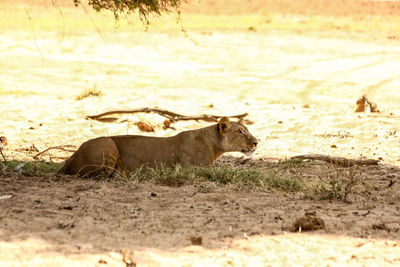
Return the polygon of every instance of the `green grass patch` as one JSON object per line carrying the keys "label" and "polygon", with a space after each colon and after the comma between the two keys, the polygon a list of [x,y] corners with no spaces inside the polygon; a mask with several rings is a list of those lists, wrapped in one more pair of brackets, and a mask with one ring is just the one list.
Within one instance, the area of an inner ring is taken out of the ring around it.
{"label": "green grass patch", "polygon": [[182,167],[178,165],[172,167],[162,166],[162,165],[155,168],[149,168],[145,167],[131,174],[127,179],[129,181],[134,181],[139,183],[148,182],[171,186],[180,186],[186,184],[195,184],[209,182],[226,185],[233,185],[242,189],[257,189],[271,190],[275,189],[280,191],[289,192],[296,192],[302,189],[301,182],[295,177],[288,177],[279,175],[271,171],[265,171],[254,169],[240,168],[223,166],[215,167],[198,167],[194,166],[188,167]]}
{"label": "green grass patch", "polygon": [[26,161],[10,160],[12,161],[2,162],[3,171],[7,171],[8,170],[21,173],[25,175],[32,176],[41,176],[46,174],[53,173],[57,172],[60,167],[60,163],[49,162],[43,161]]}

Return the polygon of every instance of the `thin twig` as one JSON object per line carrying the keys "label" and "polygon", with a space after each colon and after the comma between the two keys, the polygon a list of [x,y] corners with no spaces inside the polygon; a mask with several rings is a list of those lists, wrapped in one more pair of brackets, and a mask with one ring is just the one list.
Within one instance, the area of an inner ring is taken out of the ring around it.
{"label": "thin twig", "polygon": [[178,16],[178,22],[180,23],[181,31],[184,35],[187,38],[196,46],[198,46],[198,42],[191,37],[184,28],[183,25],[181,14],[179,10],[177,10]]}
{"label": "thin twig", "polygon": [[62,11],[57,1],[58,0],[52,0],[53,7],[54,5],[58,10],[62,18],[63,24],[63,34],[61,40],[58,42],[60,43],[62,42],[65,36],[65,19]]}
{"label": "thin twig", "polygon": [[82,8],[88,17],[98,33],[104,42],[104,43],[108,44],[107,43],[102,33],[98,27],[97,26],[93,19],[88,12],[86,8],[82,2],[80,2],[80,4]]}
{"label": "thin twig", "polygon": [[29,21],[31,28],[32,33],[34,38],[34,42],[37,49],[41,57],[42,61],[42,67],[44,66],[45,62],[45,60],[40,48],[38,44],[36,36],[32,22],[32,20],[30,14],[23,1],[21,1],[21,3],[26,13],[29,20]]}
{"label": "thin twig", "polygon": [[65,151],[70,152],[75,152],[75,150],[65,149],[65,147],[76,147],[72,145],[63,145],[61,146],[56,146],[50,147],[40,152],[33,156],[34,159],[36,159],[41,155],[50,150],[56,149]]}
{"label": "thin twig", "polygon": [[[56,159],[61,160],[65,160],[71,157],[67,156],[52,156],[50,159],[52,163],[53,161],[51,160],[55,159],[58,160]],[[72,152],[74,151],[69,151]]]}
{"label": "thin twig", "polygon": [[8,145],[8,141],[6,137],[4,136],[0,136],[0,152],[3,158],[5,163],[7,163],[7,161],[4,155],[3,156],[2,148],[3,150],[3,146],[7,146]]}
{"label": "thin twig", "polygon": [[[101,117],[109,115],[116,114],[139,113],[143,112],[144,113],[149,113],[153,112],[165,117],[171,120],[171,122],[175,122],[181,120],[201,120],[209,122],[217,122],[222,116],[204,114],[199,116],[189,116],[183,115],[166,110],[159,109],[153,108],[138,108],[140,109],[126,110],[118,110],[106,112],[96,115],[86,116],[86,118],[101,121],[105,119]],[[246,117],[249,113],[245,113],[241,114],[229,116],[225,117],[240,119]]]}
{"label": "thin twig", "polygon": [[74,215],[75,214],[70,214],[66,213],[53,210],[45,209],[43,211],[42,209],[42,214],[43,212],[47,213],[56,214],[68,216],[73,217]]}
{"label": "thin twig", "polygon": [[3,157],[5,163],[8,163],[4,155],[3,154],[2,150],[0,147],[0,152],[2,157]]}
{"label": "thin twig", "polygon": [[325,161],[330,163],[333,164],[345,167],[350,167],[356,165],[378,165],[379,160],[369,159],[361,159],[357,160],[349,159],[342,157],[338,157],[319,154],[310,154],[306,155],[300,155],[292,157],[290,158],[293,159],[301,159],[320,160]]}
{"label": "thin twig", "polygon": [[365,217],[371,213],[371,212],[369,209],[365,214],[361,214],[361,216]]}

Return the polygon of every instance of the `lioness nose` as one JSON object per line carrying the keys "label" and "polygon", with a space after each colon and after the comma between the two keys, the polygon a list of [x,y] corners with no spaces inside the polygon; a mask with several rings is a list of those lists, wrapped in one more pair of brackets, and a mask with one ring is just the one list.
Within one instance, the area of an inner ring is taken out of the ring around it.
{"label": "lioness nose", "polygon": [[258,142],[258,140],[255,140],[251,142],[254,144],[252,145],[257,146]]}

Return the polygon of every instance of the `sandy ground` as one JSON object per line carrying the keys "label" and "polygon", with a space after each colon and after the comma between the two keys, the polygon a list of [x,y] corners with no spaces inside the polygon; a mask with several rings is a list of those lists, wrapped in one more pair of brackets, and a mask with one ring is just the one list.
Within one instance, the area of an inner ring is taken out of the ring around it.
{"label": "sandy ground", "polygon": [[[157,107],[188,115],[205,113],[221,115],[229,115],[248,112],[250,120],[256,122],[249,127],[262,142],[257,154],[281,158],[304,153],[318,153],[356,158],[362,156],[370,158],[382,158],[383,163],[398,165],[400,158],[398,133],[400,110],[398,106],[400,99],[399,83],[400,55],[399,42],[395,40],[369,40],[356,36],[349,38],[332,37],[321,34],[299,35],[279,32],[266,34],[248,33],[233,33],[191,34],[200,45],[196,45],[182,35],[141,33],[123,34],[109,34],[105,44],[98,35],[71,36],[60,43],[57,36],[43,33],[39,40],[43,61],[36,49],[30,33],[8,33],[0,36],[2,53],[0,87],[2,93],[0,111],[3,117],[1,131],[9,139],[11,155],[20,148],[34,144],[40,151],[52,145],[72,144],[77,146],[86,139],[101,135],[126,134],[139,133],[133,123],[143,119],[157,128],[154,135],[163,136],[176,134],[176,130],[161,130],[163,118],[150,115],[121,117],[120,121],[128,120],[128,122],[108,124],[85,120],[85,116],[117,109],[131,109],[145,107]],[[378,105],[382,113],[354,113],[356,100],[363,94]],[[100,89],[104,96],[75,101],[76,96],[88,89]],[[177,131],[205,126],[202,122],[181,122],[176,125]]]}
{"label": "sandy ground", "polygon": [[[0,134],[8,138],[9,145],[4,152],[6,158],[32,161],[32,155],[49,147],[69,144],[73,149],[87,139],[103,135],[128,134],[142,134],[133,123],[142,120],[156,127],[152,135],[168,136],[184,130],[206,126],[205,122],[179,122],[174,125],[175,129],[162,130],[163,118],[152,114],[124,115],[112,124],[86,120],[85,116],[116,109],[130,109],[144,107],[157,107],[188,115],[207,114],[229,115],[247,112],[253,124],[247,127],[261,142],[254,159],[246,164],[264,164],[299,154],[316,153],[357,158],[382,159],[378,167],[362,167],[363,179],[371,186],[370,197],[359,191],[350,203],[332,200],[305,200],[302,195],[277,192],[239,191],[232,187],[209,185],[187,185],[180,187],[128,184],[117,181],[96,181],[49,175],[42,177],[28,177],[14,172],[1,177],[0,196],[12,196],[0,199],[0,266],[46,265],[50,266],[93,265],[131,266],[130,261],[143,265],[161,266],[300,265],[322,266],[364,265],[369,266],[400,265],[400,208],[399,204],[400,126],[400,44],[397,38],[373,38],[359,34],[272,32],[267,33],[247,32],[215,32],[189,33],[197,45],[180,33],[104,33],[105,41],[95,32],[66,36],[56,33],[41,32],[36,35],[40,53],[30,32],[3,32],[0,37]],[[307,211],[313,211],[325,221],[326,229],[312,234],[289,233],[287,228]],[[364,94],[379,106],[381,113],[354,113],[356,99]],[[316,162],[297,170],[305,179],[327,164]],[[44,160],[60,161],[71,153],[54,150],[42,156]],[[103,95],[77,101],[76,96],[88,89],[99,89]],[[203,246],[192,246],[190,239],[193,235],[202,237]],[[233,163],[239,155],[233,153],[226,158]]]}
{"label": "sandy ground", "polygon": [[[217,186],[213,184],[201,184],[172,187],[144,184],[128,183],[116,180],[98,181],[59,176],[49,174],[44,177],[28,177],[15,173],[10,173],[1,179],[1,194],[10,194],[11,198],[1,199],[0,222],[0,265],[5,266],[57,265],[68,266],[74,262],[86,266],[101,265],[106,262],[112,265],[127,265],[130,260],[140,265],[159,266],[207,265],[216,266],[314,265],[384,265],[400,264],[400,235],[398,186],[388,187],[389,179],[397,181],[400,177],[399,169],[385,166],[369,166],[361,169],[363,183],[371,184],[370,193],[359,192],[351,196],[351,202],[306,200],[298,194],[284,194],[276,192],[239,191],[231,186]],[[326,227],[311,234],[301,233],[289,233],[295,220],[304,216],[305,212],[314,213],[325,222]],[[315,162],[291,169],[306,175],[327,164]],[[254,167],[265,164],[264,158],[245,163]],[[190,238],[201,238],[202,246],[193,246]],[[224,157],[224,163],[235,160],[229,157]]]}

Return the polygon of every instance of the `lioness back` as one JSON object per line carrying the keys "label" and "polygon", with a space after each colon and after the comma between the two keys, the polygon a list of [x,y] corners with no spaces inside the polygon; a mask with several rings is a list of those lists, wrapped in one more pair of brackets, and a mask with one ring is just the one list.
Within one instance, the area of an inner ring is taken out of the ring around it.
{"label": "lioness back", "polygon": [[125,135],[123,136],[115,136],[111,137],[118,149],[120,157],[125,169],[131,171],[145,165],[152,167],[156,165],[157,163],[170,164],[178,163],[180,159],[180,148],[179,135],[171,137],[156,137],[133,135]]}

